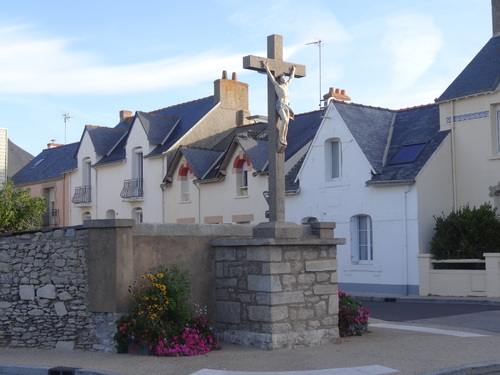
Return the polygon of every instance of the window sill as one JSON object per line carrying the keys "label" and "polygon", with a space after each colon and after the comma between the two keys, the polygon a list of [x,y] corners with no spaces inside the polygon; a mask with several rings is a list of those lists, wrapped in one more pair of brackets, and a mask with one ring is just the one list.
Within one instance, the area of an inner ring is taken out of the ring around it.
{"label": "window sill", "polygon": [[489,158],[491,160],[500,160],[500,154],[498,155],[494,155]]}
{"label": "window sill", "polygon": [[90,202],[88,203],[82,203],[74,204],[75,207],[92,207],[93,205],[94,204]]}
{"label": "window sill", "polygon": [[377,264],[377,265],[372,262],[368,262],[364,263],[359,262],[357,263],[352,263],[351,265],[344,268],[344,273],[346,276],[350,276],[355,272],[359,272],[370,273],[374,276],[378,276],[381,274],[382,270],[382,266]]}
{"label": "window sill", "polygon": [[249,197],[249,195],[243,195],[239,196],[235,196],[235,199],[245,199]]}
{"label": "window sill", "polygon": [[122,201],[125,202],[131,202],[144,201],[144,197],[136,197],[134,198],[123,198]]}
{"label": "window sill", "polygon": [[318,186],[321,188],[329,188],[336,187],[345,186],[349,185],[349,181],[345,178],[335,178],[337,179],[333,179],[327,180],[323,183]]}
{"label": "window sill", "polygon": [[189,200],[185,200],[187,201],[180,201],[179,204],[189,204],[193,201]]}

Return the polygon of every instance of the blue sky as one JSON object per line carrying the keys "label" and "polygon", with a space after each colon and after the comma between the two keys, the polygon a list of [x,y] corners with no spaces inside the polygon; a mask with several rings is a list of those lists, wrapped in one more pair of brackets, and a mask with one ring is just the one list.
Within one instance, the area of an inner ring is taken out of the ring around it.
{"label": "blue sky", "polygon": [[[345,89],[355,103],[395,109],[430,103],[442,93],[492,35],[490,0],[357,0],[349,1],[327,0],[248,1],[230,0],[180,1],[150,0],[137,1],[115,0],[65,1],[61,0],[0,0],[0,109],[2,116],[0,127],[8,128],[10,139],[34,155],[42,151],[50,141],[71,143],[79,140],[85,125],[116,126],[120,110],[149,111],[213,95],[213,81],[221,77],[222,71],[237,72],[239,80],[249,84],[251,114],[265,114],[266,76],[242,69],[242,57],[251,54],[265,56],[267,35],[283,35],[285,61],[307,65],[307,77],[295,80],[290,86],[291,104],[296,114],[318,109],[320,96],[319,47],[307,44],[321,39],[321,93],[326,93],[329,87]],[[63,113],[71,116],[65,128]]]}

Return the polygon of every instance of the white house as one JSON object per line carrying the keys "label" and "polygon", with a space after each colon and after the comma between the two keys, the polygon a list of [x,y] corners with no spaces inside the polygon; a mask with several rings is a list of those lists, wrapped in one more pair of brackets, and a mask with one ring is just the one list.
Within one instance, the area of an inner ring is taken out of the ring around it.
{"label": "white house", "polygon": [[335,236],[347,239],[346,245],[338,247],[339,273],[339,286],[347,291],[393,294],[418,294],[418,274],[417,253],[425,250],[433,227],[433,216],[448,208],[451,201],[446,192],[451,182],[451,173],[447,172],[450,152],[445,142],[448,132],[439,132],[439,114],[437,105],[432,105],[397,111],[354,104],[333,99],[329,102],[322,121],[304,161],[296,177],[300,183],[300,192],[286,199],[286,216],[288,221],[300,222],[307,218],[336,222]]}
{"label": "white house", "polygon": [[214,95],[204,98],[168,107],[151,112],[137,112],[133,117],[130,111],[120,111],[120,123],[114,128],[86,126],[75,156],[79,167],[71,174],[72,205],[71,210],[71,225],[81,224],[85,219],[133,218],[138,222],[167,222],[166,213],[162,208],[166,203],[161,184],[177,148],[183,144],[202,143],[214,136],[245,122],[248,115],[248,85],[238,81],[234,79],[219,79],[214,82]]}

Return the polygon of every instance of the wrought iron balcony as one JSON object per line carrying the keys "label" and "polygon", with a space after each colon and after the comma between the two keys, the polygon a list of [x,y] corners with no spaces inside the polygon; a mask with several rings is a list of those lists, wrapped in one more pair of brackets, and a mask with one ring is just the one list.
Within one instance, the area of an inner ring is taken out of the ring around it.
{"label": "wrought iron balcony", "polygon": [[92,200],[91,199],[91,186],[81,186],[75,188],[75,192],[72,198],[72,202],[75,204],[90,204]]}
{"label": "wrought iron balcony", "polygon": [[143,186],[143,179],[136,178],[138,179],[135,179],[126,180],[125,179],[123,188],[120,194],[121,197],[125,199],[143,198],[144,197]]}
{"label": "wrought iron balcony", "polygon": [[52,209],[54,210],[49,210],[42,215],[42,223],[43,227],[47,228],[48,227],[57,227],[60,225],[59,210],[57,209]]}

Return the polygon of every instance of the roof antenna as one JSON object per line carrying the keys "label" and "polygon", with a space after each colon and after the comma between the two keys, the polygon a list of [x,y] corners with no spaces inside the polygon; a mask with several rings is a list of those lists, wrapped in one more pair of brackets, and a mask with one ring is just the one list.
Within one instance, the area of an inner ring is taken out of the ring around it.
{"label": "roof antenna", "polygon": [[322,87],[321,83],[322,79],[321,80],[322,68],[321,62],[322,58],[321,54],[322,46],[322,41],[323,40],[319,39],[318,40],[314,42],[306,43],[306,45],[317,45],[319,48],[319,106],[321,110]]}
{"label": "roof antenna", "polygon": [[63,113],[62,115],[64,119],[65,128],[64,143],[65,145],[66,143],[66,130],[67,120],[68,122],[70,118],[73,118],[73,116],[70,116],[69,113]]}

